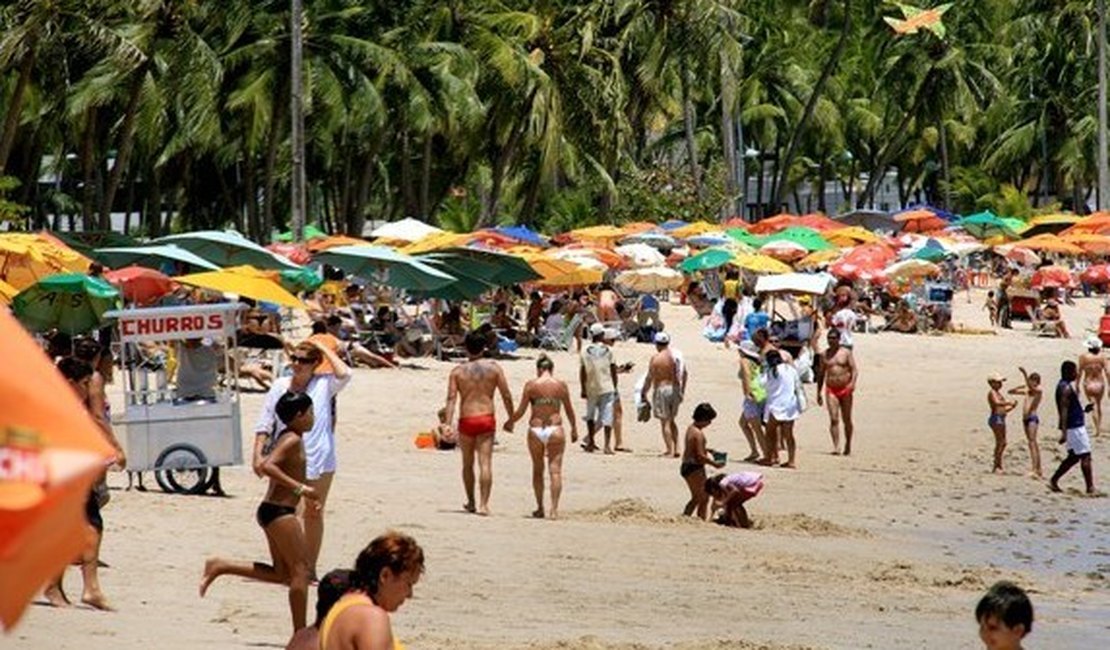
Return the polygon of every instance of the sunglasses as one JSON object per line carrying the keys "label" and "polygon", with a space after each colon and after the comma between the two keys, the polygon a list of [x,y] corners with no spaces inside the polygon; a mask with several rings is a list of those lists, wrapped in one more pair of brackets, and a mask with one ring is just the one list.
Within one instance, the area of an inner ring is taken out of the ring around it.
{"label": "sunglasses", "polygon": [[318,359],[310,357],[304,356],[299,356],[295,355],[290,358],[293,363],[313,364],[317,363]]}

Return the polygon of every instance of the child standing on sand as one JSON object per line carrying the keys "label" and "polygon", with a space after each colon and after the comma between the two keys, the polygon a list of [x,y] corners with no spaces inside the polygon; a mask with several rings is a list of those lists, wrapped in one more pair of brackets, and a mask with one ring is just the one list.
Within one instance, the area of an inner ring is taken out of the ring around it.
{"label": "child standing on sand", "polygon": [[998,324],[998,302],[995,296],[995,292],[992,290],[988,292],[983,308],[988,312],[989,320],[991,327],[996,327]]}
{"label": "child standing on sand", "polygon": [[[218,558],[210,558],[206,562],[199,592],[201,597],[216,578],[228,574],[270,583],[288,585],[294,633],[305,627],[309,570],[305,537],[300,521],[295,515],[301,496],[314,502],[319,498],[313,487],[305,485],[306,465],[302,437],[314,424],[313,401],[305,392],[287,392],[277,400],[275,411],[285,428],[277,437],[272,450],[264,458],[261,471],[271,479],[266,496],[257,509],[256,520],[265,533],[272,555],[272,565],[260,563],[238,563]],[[318,507],[317,502],[307,507]]]}
{"label": "child standing on sand", "polygon": [[1006,581],[1002,581],[993,585],[977,604],[975,615],[979,625],[979,636],[987,650],[1022,650],[1022,639],[1032,631],[1033,619],[1033,607],[1026,593],[1015,584]]}
{"label": "child standing on sand", "polygon": [[1002,385],[1006,378],[999,373],[993,373],[987,379],[990,389],[988,396],[988,403],[990,410],[990,414],[988,418],[988,425],[995,437],[995,444],[993,458],[993,473],[1002,473],[1002,459],[1006,444],[1006,415],[1017,406],[1017,402],[1005,398],[1001,391]]}
{"label": "child standing on sand", "polygon": [[1039,427],[1039,420],[1038,409],[1042,398],[1041,379],[1038,373],[1029,373],[1022,367],[1018,367],[1024,379],[1024,385],[1016,387],[1007,392],[1011,395],[1024,395],[1024,401],[1022,415],[1023,428],[1027,438],[1032,466],[1032,477],[1043,478],[1039,446],[1037,438]]}
{"label": "child standing on sand", "polygon": [[712,455],[712,450],[708,449],[704,429],[712,423],[717,414],[709,403],[700,403],[694,410],[693,416],[694,422],[688,427],[685,437],[685,445],[680,467],[680,475],[687,483],[691,496],[684,509],[684,516],[696,514],[699,519],[707,519],[708,515],[709,496],[705,490],[706,482],[705,465],[709,464],[716,468],[724,468],[724,463],[718,462]]}

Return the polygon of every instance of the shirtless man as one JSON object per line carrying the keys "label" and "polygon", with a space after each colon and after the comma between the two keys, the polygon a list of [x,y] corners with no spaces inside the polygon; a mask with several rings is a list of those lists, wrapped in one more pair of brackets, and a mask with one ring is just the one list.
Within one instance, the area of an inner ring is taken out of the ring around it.
{"label": "shirtless man", "polygon": [[[467,499],[464,510],[485,516],[489,514],[489,499],[492,487],[492,458],[493,440],[496,429],[494,398],[495,391],[499,391],[507,414],[513,414],[513,401],[503,370],[495,361],[481,358],[487,342],[483,335],[472,332],[466,336],[465,345],[468,356],[468,361],[456,367],[449,376],[446,404],[446,422],[452,421],[455,411],[456,402],[460,402],[457,432],[462,453],[462,476]],[[474,482],[474,463],[476,450],[479,467],[480,503],[475,507]]]}
{"label": "shirtless man", "polygon": [[664,456],[678,457],[678,431],[676,420],[687,382],[687,373],[679,358],[670,348],[670,336],[664,332],[658,332],[654,338],[657,351],[651,359],[646,380],[641,393],[641,401],[648,402],[648,390],[654,386],[651,402],[654,416],[660,421],[662,435],[665,446]]}
{"label": "shirtless man", "polygon": [[828,394],[827,405],[830,435],[832,439],[834,455],[840,455],[840,420],[843,419],[845,438],[844,455],[850,455],[854,429],[852,417],[853,394],[858,378],[858,369],[851,349],[841,345],[841,332],[835,328],[830,328],[827,334],[828,349],[821,355],[821,361],[816,377],[818,406],[823,404],[822,385]]}
{"label": "shirtless man", "polygon": [[1098,436],[1101,430],[1101,422],[1102,416],[1101,403],[1106,391],[1107,380],[1110,376],[1110,371],[1107,367],[1107,359],[1100,354],[1102,346],[1101,340],[1095,336],[1091,336],[1086,341],[1087,351],[1079,356],[1078,363],[1082,389],[1089,403],[1093,405],[1093,435]]}

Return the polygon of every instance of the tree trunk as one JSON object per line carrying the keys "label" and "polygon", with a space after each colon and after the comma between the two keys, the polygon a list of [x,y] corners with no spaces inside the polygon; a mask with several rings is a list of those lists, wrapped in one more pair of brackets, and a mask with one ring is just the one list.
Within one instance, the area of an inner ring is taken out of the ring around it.
{"label": "tree trunk", "polygon": [[758,171],[759,176],[756,180],[757,185],[756,200],[756,209],[757,221],[766,216],[763,201],[763,183],[765,175],[765,160],[762,152],[760,152]]}
{"label": "tree trunk", "polygon": [[827,82],[837,65],[845,50],[851,27],[851,0],[844,0],[844,23],[841,35],[833,52],[823,69],[808,99],[802,115],[792,132],[779,172],[779,178],[773,200],[776,205],[781,204],[781,199],[787,184],[789,171],[792,164],[803,133],[812,117],[817,102]]}
{"label": "tree trunk", "polygon": [[135,140],[135,121],[141,96],[142,85],[145,79],[147,66],[143,64],[134,74],[129,90],[128,102],[121,125],[120,140],[115,161],[111,170],[100,208],[100,221],[102,230],[110,229],[110,217],[116,193],[120,185],[124,172],[128,167]]}
{"label": "tree trunk", "polygon": [[361,237],[365,223],[365,208],[369,199],[376,159],[374,155],[367,155],[360,176],[354,206],[347,216],[347,234],[356,237]]}
{"label": "tree trunk", "polygon": [[698,200],[704,200],[704,189],[702,185],[701,174],[695,139],[696,122],[696,113],[690,91],[690,72],[683,69],[681,83],[683,107],[683,119],[687,152],[692,178]]}
{"label": "tree trunk", "polygon": [[427,222],[430,220],[430,188],[432,169],[433,141],[434,134],[428,133],[424,140],[423,153],[421,163],[421,174],[419,190],[419,211],[421,220]]}
{"label": "tree trunk", "polygon": [[280,84],[279,92],[275,94],[275,106],[273,111],[265,161],[263,183],[264,191],[261,230],[256,241],[269,236],[274,227],[274,205],[276,180],[275,169],[281,133],[285,123],[285,114],[289,103],[281,100],[284,95],[284,84]]}
{"label": "tree trunk", "polygon": [[417,217],[419,211],[416,205],[416,198],[413,180],[412,164],[410,142],[410,132],[406,126],[400,133],[401,143],[400,178],[405,217]]}
{"label": "tree trunk", "polygon": [[261,234],[261,226],[259,219],[258,200],[256,182],[256,173],[254,156],[248,152],[244,159],[244,183],[247,218],[247,227],[248,235],[252,241],[259,241]]}
{"label": "tree trunk", "polygon": [[341,185],[341,191],[338,201],[336,220],[336,229],[342,232],[347,232],[347,227],[350,222],[350,213],[352,209],[353,184],[352,177],[352,170],[355,153],[353,145],[345,148],[346,153],[343,165]]}
{"label": "tree trunk", "polygon": [[147,220],[146,224],[147,234],[152,238],[160,236],[162,232],[162,206],[161,183],[161,171],[156,167],[152,173],[152,178],[146,213]]}
{"label": "tree trunk", "polygon": [[478,227],[483,227],[491,224],[498,214],[504,177],[525,129],[527,108],[531,107],[537,91],[533,89],[522,107],[521,112],[526,114],[518,118],[515,122],[505,146],[498,150],[497,156],[493,162],[491,188],[487,199],[483,204],[484,208],[479,220]]}
{"label": "tree trunk", "polygon": [[869,178],[866,186],[860,197],[859,207],[864,207],[866,201],[873,202],[875,193],[885,174],[894,153],[901,147],[908,130],[909,124],[919,112],[926,96],[925,89],[931,87],[930,79],[931,73],[923,82],[912,107],[904,114],[903,118],[882,149],[877,157],[878,161]]}
{"label": "tree trunk", "polygon": [[[951,187],[950,172],[950,166],[947,142],[946,129],[943,118],[938,120],[938,134],[940,142],[940,148],[943,182],[944,186],[941,194],[942,204],[943,210],[950,210],[950,191]],[[1017,186],[1022,188],[1022,185]]]}
{"label": "tree trunk", "polygon": [[818,200],[818,209],[821,213],[828,214],[825,194],[825,190],[827,179],[827,159],[822,155],[819,171],[819,183],[816,189]]}
{"label": "tree trunk", "polygon": [[124,236],[130,232],[131,226],[131,219],[135,206],[135,190],[136,184],[135,177],[137,174],[132,173],[129,178],[127,195],[125,201],[126,205],[123,232]]}
{"label": "tree trunk", "polygon": [[81,160],[83,183],[82,210],[82,230],[91,230],[90,226],[95,212],[95,181],[94,177],[96,162],[96,129],[97,121],[95,108],[90,108],[86,110],[84,130],[82,135]]}
{"label": "tree trunk", "polygon": [[10,154],[14,145],[16,135],[18,130],[24,96],[29,85],[33,70],[36,52],[35,38],[28,45],[28,51],[20,62],[19,73],[4,120],[3,132],[0,136],[0,177],[4,174]]}

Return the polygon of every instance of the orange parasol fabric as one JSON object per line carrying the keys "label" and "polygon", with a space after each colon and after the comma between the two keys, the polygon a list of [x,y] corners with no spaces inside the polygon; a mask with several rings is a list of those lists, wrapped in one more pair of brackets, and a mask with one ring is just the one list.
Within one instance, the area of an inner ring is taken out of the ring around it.
{"label": "orange parasol fabric", "polygon": [[89,267],[89,260],[71,249],[56,245],[48,238],[36,234],[18,233],[0,233],[0,279],[19,290],[23,290],[47,276],[65,272],[85,273]]}
{"label": "orange parasol fabric", "polygon": [[12,300],[19,292],[19,291],[0,279],[0,304],[10,304]]}
{"label": "orange parasol fabric", "polygon": [[748,231],[754,234],[767,235],[797,224],[798,217],[788,214],[783,214],[765,219],[749,225]]}
{"label": "orange parasol fabric", "polygon": [[793,225],[808,227],[822,232],[844,228],[844,224],[834,220],[821,213],[811,213],[798,218]]}
{"label": "orange parasol fabric", "polygon": [[310,239],[305,245],[309,252],[314,253],[340,246],[359,245],[363,245],[367,246],[372,244],[367,240],[345,235],[337,235],[327,237]]}
{"label": "orange parasol fabric", "polygon": [[930,210],[924,209],[914,209],[905,211],[894,215],[893,220],[898,223],[902,223],[903,227],[902,232],[911,233],[924,233],[942,230],[950,225]]}
{"label": "orange parasol fabric", "polygon": [[652,224],[654,223],[639,221],[641,222],[633,222],[624,224],[620,227],[625,233],[630,235],[644,232],[658,228],[657,224]]}
{"label": "orange parasol fabric", "polygon": [[1055,253],[1070,255],[1082,255],[1085,251],[1080,247],[1067,241],[1058,236],[1050,234],[1043,234],[1030,238],[1013,242],[1013,246],[1024,248],[1035,251]]}
{"label": "orange parasol fabric", "polygon": [[1106,212],[1097,212],[1083,218],[1075,224],[1059,233],[1062,236],[1084,233],[1089,233],[1100,234],[1110,230],[1110,213]]}
{"label": "orange parasol fabric", "polygon": [[1110,255],[1110,236],[1090,233],[1078,233],[1060,237],[1065,242],[1079,246],[1086,253],[1092,255]]}
{"label": "orange parasol fabric", "polygon": [[9,461],[0,464],[0,621],[7,630],[17,622],[33,595],[78,556],[88,541],[84,504],[92,484],[109,460],[114,457],[114,452],[68,383],[58,373],[36,343],[9,314],[0,312],[0,354],[9,368],[19,368],[18,372],[0,373],[0,455]]}
{"label": "orange parasol fabric", "polygon": [[1103,284],[1110,284],[1110,265],[1106,264],[1099,264],[1087,268],[1081,273],[1080,278],[1083,282],[1096,285]]}

